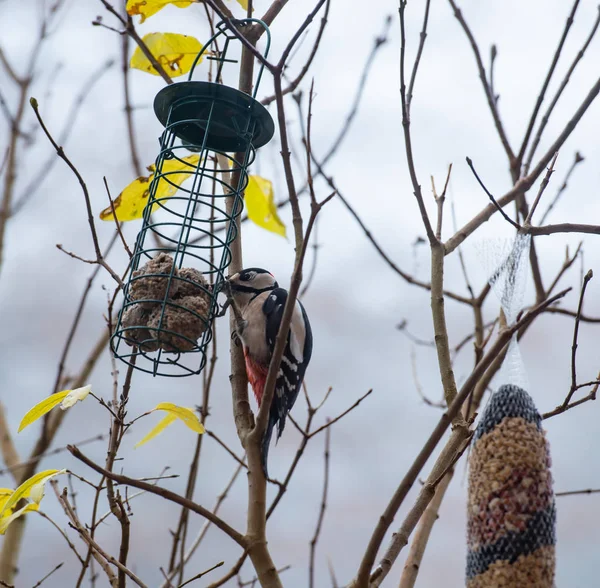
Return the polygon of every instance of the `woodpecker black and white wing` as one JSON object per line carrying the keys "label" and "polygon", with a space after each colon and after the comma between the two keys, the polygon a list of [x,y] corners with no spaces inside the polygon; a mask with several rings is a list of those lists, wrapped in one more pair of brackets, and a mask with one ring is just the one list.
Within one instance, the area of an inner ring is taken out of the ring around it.
{"label": "woodpecker black and white wing", "polygon": [[[305,310],[300,302],[296,301],[287,341],[276,382],[275,393],[271,407],[271,417],[278,427],[278,439],[284,428],[287,414],[293,406],[298,395],[312,352],[312,332]],[[286,290],[281,288],[276,288],[269,294],[263,305],[263,311],[266,317],[266,334],[267,344],[272,355],[283,316],[283,313],[288,294]]]}

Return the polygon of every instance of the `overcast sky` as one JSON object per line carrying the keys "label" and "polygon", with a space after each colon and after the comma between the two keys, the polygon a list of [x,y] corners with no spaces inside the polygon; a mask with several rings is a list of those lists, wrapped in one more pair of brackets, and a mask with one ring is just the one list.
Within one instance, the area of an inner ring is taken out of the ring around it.
{"label": "overcast sky", "polygon": [[[332,386],[334,391],[316,421],[336,416],[372,387],[373,394],[332,430],[330,494],[318,551],[317,586],[329,586],[328,560],[342,583],[350,580],[383,508],[441,414],[418,397],[410,357],[414,353],[419,384],[431,399],[441,398],[441,388],[433,349],[416,346],[395,327],[406,318],[410,332],[424,341],[433,339],[428,294],[409,285],[389,270],[339,201],[333,200],[325,209],[318,228],[319,257],[314,282],[304,298],[316,341],[306,383],[315,402]],[[328,171],[389,255],[402,268],[428,280],[429,265],[427,248],[412,246],[423,231],[405,165],[399,92],[399,32],[396,2],[347,3],[333,0],[329,21],[314,67],[313,147],[317,155],[326,153],[347,115],[368,53],[388,14],[393,18],[389,39],[374,63],[356,121]],[[94,256],[84,204],[76,179],[60,160],[48,173],[33,198],[9,224],[0,282],[0,393],[14,433],[24,412],[52,390],[58,360],[78,301],[92,269],[55,249],[57,242],[87,259]],[[416,165],[431,212],[430,175],[442,186],[448,164],[455,165],[449,191],[460,226],[488,203],[464,161],[469,155],[495,196],[511,188],[507,163],[488,111],[470,47],[447,2],[432,2],[428,35],[411,113]],[[461,4],[486,60],[493,42],[499,47],[495,76],[500,110],[513,146],[520,141],[570,7],[563,2],[507,1],[481,3],[469,0]],[[90,24],[99,13],[107,24],[115,24],[98,1],[71,2],[39,58],[39,80],[30,89],[50,130],[58,137],[75,98],[95,70],[110,56],[120,61],[118,35]],[[87,182],[96,214],[107,205],[102,176],[115,195],[134,178],[127,143],[120,69],[117,64],[99,79],[80,112],[65,149]],[[292,565],[282,578],[286,587],[306,587],[308,546],[317,519],[323,476],[323,436],[311,441],[287,495],[269,523],[268,536],[277,566]],[[578,149],[585,156],[549,222],[596,222],[599,217],[600,104],[594,104],[560,153],[545,203],[555,194]],[[542,413],[559,405],[569,388],[572,320],[559,315],[545,315],[531,328],[521,346],[533,397]],[[598,407],[592,403],[546,422],[557,491],[600,486],[600,465],[597,457]],[[558,499],[557,586],[591,586],[598,576],[599,498],[586,496]],[[417,585],[422,588],[464,584],[466,471],[464,459],[457,469],[429,543]],[[150,495],[134,500],[132,567],[150,586],[159,584],[178,509]],[[193,434],[177,424],[152,443],[134,451],[132,446],[153,424],[145,418],[124,441],[121,466],[131,476],[156,476],[166,464],[182,478],[164,484],[182,492],[194,443]],[[77,563],[53,528],[40,517],[29,515],[18,586],[31,586],[61,560],[66,564],[44,585],[68,586]],[[23,73],[36,31],[38,1],[0,2],[0,44],[17,70]],[[128,414],[136,416],[165,400],[188,406],[201,403],[200,377],[167,380],[136,372]],[[246,223],[243,231],[244,265],[268,267],[287,287],[294,257],[293,242]],[[164,81],[134,70],[131,83],[140,156],[145,166],[155,161],[161,129],[150,105]],[[217,327],[219,354],[208,426],[241,454],[231,415],[226,320]],[[599,40],[594,40],[549,124],[539,152],[546,150],[598,78]],[[75,374],[101,332],[111,278],[105,272],[95,283],[68,361],[68,371]],[[195,499],[210,507],[235,469],[235,463],[211,439],[206,438]],[[108,430],[107,412],[91,399],[71,410],[55,442],[56,448]],[[192,34],[202,40],[209,38],[203,8],[195,5],[183,11],[170,6],[139,27],[140,33],[159,31]],[[588,0],[582,2],[548,93],[552,95],[592,26],[598,8]],[[235,544],[214,529],[188,568],[190,576],[224,559],[227,570],[239,556]],[[476,291],[486,278],[474,244],[489,237],[510,237],[511,229],[497,215],[462,247]],[[564,259],[566,245],[576,248],[578,237],[557,235],[536,238],[545,284],[550,283]],[[17,196],[53,152],[38,130],[35,145],[19,154]],[[273,27],[273,55],[277,57],[309,8],[297,0],[288,3]],[[593,380],[598,372],[598,347],[593,326],[581,325],[578,359],[580,381]],[[270,472],[282,479],[301,438],[290,425],[270,453]],[[274,180],[277,199],[286,197],[276,138],[261,151],[255,170]],[[469,310],[449,300],[446,305],[451,343],[456,343],[473,329]],[[242,475],[222,509],[223,518],[243,529],[246,489]],[[407,11],[408,63],[412,63],[420,31],[422,3],[410,2]],[[110,359],[106,351],[89,381],[98,395],[111,397]],[[98,530],[98,541],[114,554],[118,548],[119,526],[112,517]],[[456,254],[447,258],[446,287],[466,294]],[[44,460],[42,468],[69,468],[88,476],[91,472],[62,453]],[[285,102],[296,157],[303,157],[294,101]],[[15,438],[21,456],[28,455],[39,432],[34,425]],[[599,255],[594,236],[585,237],[585,270],[598,268]],[[300,68],[319,24],[317,18],[292,64],[293,73]],[[468,346],[455,365],[459,384],[472,367],[472,350]],[[573,309],[578,301],[578,264],[563,284],[576,287],[562,304]],[[584,311],[599,316],[598,285],[591,281]],[[13,110],[17,95],[4,71],[0,71],[0,89]],[[66,528],[66,520],[50,492],[42,507]],[[89,520],[89,492],[82,486],[77,502],[84,520]],[[105,443],[87,445],[84,452],[102,462]],[[486,320],[496,317],[500,304],[490,295],[485,307]],[[108,259],[119,274],[125,267],[126,256],[118,251]],[[97,221],[100,242],[108,242],[114,226]],[[417,494],[415,486],[393,524],[396,528]],[[383,586],[397,586],[402,556]],[[292,414],[302,423],[306,417],[306,405],[300,398]],[[125,227],[129,242],[133,244],[140,221]],[[204,522],[193,515],[188,536],[194,536]],[[281,215],[291,235],[291,212],[285,207]],[[443,236],[453,234],[449,206]],[[0,131],[3,145],[9,129],[2,117]],[[260,96],[272,93],[267,75]],[[10,476],[0,474],[0,486],[11,486]],[[533,287],[529,284],[524,303],[532,303]],[[328,187],[318,183],[319,197],[329,195]],[[268,2],[256,0],[258,15]],[[246,565],[242,577],[251,579],[251,569]],[[31,112],[26,127],[36,128]],[[308,94],[310,76],[302,86]]]}

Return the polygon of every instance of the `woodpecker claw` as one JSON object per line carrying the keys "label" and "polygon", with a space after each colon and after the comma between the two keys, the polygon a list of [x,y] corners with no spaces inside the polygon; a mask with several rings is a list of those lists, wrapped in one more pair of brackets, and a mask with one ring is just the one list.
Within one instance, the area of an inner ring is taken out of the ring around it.
{"label": "woodpecker claw", "polygon": [[246,320],[238,319],[236,326],[236,330],[231,333],[231,339],[236,346],[240,346],[241,342],[241,335],[248,324]]}
{"label": "woodpecker claw", "polygon": [[217,318],[224,317],[231,303],[229,299],[227,299],[221,308],[221,309],[216,315]]}
{"label": "woodpecker claw", "polygon": [[247,327],[248,325],[248,321],[244,319],[240,318],[236,320],[236,329],[238,336],[242,337],[241,336]]}

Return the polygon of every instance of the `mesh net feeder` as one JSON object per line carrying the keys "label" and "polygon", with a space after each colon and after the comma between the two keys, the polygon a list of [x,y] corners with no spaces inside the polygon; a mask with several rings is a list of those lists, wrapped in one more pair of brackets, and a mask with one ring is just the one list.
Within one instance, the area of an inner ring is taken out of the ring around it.
{"label": "mesh net feeder", "polygon": [[[203,56],[217,63],[214,79],[221,81],[224,64],[237,62],[227,57],[231,42],[237,39],[223,21],[216,28],[216,33],[203,48],[196,58],[186,81],[168,85],[157,94],[154,103],[156,116],[164,127],[141,229],[137,237],[129,274],[125,283],[123,304],[111,341],[114,356],[152,375],[185,376],[200,373],[206,364],[206,349],[212,338],[212,325],[218,310],[217,298],[231,260],[231,245],[237,236],[236,219],[243,209],[243,193],[248,181],[248,168],[255,159],[256,149],[266,144],[273,136],[274,124],[270,114],[255,98],[264,67],[259,68],[252,96],[221,83],[191,80],[194,70]],[[270,39],[268,27],[258,19],[247,19],[234,23],[241,29],[255,23],[266,30],[265,59],[268,54]],[[227,209],[226,198],[232,198],[232,206]]]}

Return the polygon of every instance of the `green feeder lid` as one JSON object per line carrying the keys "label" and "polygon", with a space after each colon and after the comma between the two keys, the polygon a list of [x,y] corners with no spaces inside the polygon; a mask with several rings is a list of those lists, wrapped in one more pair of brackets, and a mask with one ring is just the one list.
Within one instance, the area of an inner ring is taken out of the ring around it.
{"label": "green feeder lid", "polygon": [[188,81],[171,84],[165,87],[155,96],[154,109],[157,117],[164,127],[169,126],[178,138],[186,144],[199,147],[204,144],[208,149],[230,152],[245,151],[248,146],[248,138],[244,130],[253,129],[251,140],[254,147],[258,148],[269,142],[275,131],[273,119],[265,107],[249,95],[236,89],[220,84],[197,81]]}

